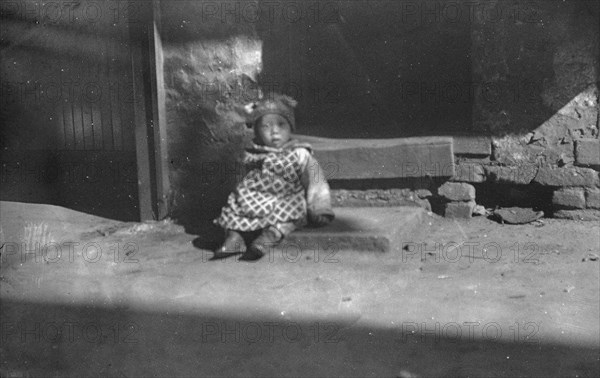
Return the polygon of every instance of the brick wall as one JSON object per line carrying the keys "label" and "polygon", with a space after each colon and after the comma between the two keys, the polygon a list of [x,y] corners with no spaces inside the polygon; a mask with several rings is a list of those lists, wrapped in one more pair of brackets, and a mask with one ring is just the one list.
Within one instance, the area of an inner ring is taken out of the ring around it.
{"label": "brick wall", "polygon": [[[537,0],[526,2],[492,0],[484,2],[487,12],[475,17],[472,29],[472,47],[473,77],[476,89],[473,105],[473,127],[482,138],[455,138],[455,150],[457,161],[456,174],[450,181],[468,183],[478,190],[477,201],[492,207],[501,204],[505,206],[516,205],[542,208],[551,216],[575,219],[600,219],[597,200],[600,157],[598,87],[599,47],[600,25],[598,21],[600,6],[597,2],[581,1],[547,1]],[[452,205],[447,213],[452,214],[456,205]]]}

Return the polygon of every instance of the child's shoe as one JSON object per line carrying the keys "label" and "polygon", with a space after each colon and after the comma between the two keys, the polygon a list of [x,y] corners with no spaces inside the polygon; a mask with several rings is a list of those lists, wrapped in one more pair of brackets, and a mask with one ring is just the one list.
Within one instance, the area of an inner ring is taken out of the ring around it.
{"label": "child's shoe", "polygon": [[236,231],[232,230],[227,230],[226,238],[222,246],[218,249],[214,251],[214,255],[212,259],[218,259],[227,257],[236,254],[243,253],[246,249],[245,242],[241,234]]}
{"label": "child's shoe", "polygon": [[246,261],[253,261],[262,258],[265,254],[269,247],[272,247],[278,244],[283,238],[282,233],[274,227],[270,226],[265,229],[262,232],[251,244],[247,251],[239,258],[239,260]]}

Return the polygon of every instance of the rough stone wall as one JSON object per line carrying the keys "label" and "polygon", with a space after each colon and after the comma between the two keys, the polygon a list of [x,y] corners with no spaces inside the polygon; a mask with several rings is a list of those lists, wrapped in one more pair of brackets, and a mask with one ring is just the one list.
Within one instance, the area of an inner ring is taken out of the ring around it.
{"label": "rough stone wall", "polygon": [[227,14],[220,8],[223,4],[213,2],[179,1],[161,3],[161,39],[163,44],[167,118],[168,122],[167,128],[171,186],[171,214],[192,231],[211,227],[211,220],[217,216],[228,195],[243,174],[239,160],[243,145],[251,135],[237,109],[239,105],[254,99],[257,94],[254,81],[261,68],[261,41],[256,35],[254,24],[246,22],[235,13]]}

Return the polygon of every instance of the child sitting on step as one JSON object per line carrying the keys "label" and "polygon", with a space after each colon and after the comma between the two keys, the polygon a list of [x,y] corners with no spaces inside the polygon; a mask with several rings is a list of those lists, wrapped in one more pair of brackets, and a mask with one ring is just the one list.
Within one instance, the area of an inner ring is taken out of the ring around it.
{"label": "child sitting on step", "polygon": [[[215,259],[245,251],[240,260],[255,260],[261,258],[268,248],[276,245],[298,227],[309,223],[316,226],[322,226],[331,222],[334,218],[330,200],[330,191],[322,170],[312,154],[311,145],[292,139],[291,133],[295,130],[294,108],[297,102],[286,95],[275,94],[270,98],[250,104],[246,107],[249,124],[253,127],[255,137],[251,146],[246,149],[244,160],[248,172],[242,181],[228,197],[227,205],[223,208],[220,216],[214,222],[226,230],[226,239],[222,246],[215,251]],[[250,241],[250,246],[246,248],[246,241]]]}

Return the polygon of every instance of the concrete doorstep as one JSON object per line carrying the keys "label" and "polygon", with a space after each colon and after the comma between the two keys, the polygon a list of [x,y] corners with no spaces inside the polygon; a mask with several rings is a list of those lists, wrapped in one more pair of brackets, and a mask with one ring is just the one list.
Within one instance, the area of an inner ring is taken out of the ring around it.
{"label": "concrete doorstep", "polygon": [[359,208],[341,207],[333,209],[337,217],[331,224],[321,228],[305,228],[294,232],[282,243],[281,248],[296,248],[312,250],[316,248],[322,251],[328,250],[333,252],[341,250],[349,250],[369,252],[389,252],[400,248],[401,240],[408,240],[410,236],[422,223],[425,210],[418,207],[389,207],[381,208],[365,207]]}

